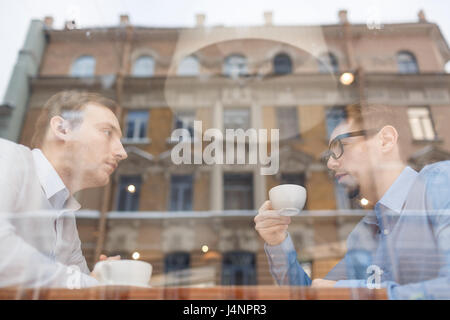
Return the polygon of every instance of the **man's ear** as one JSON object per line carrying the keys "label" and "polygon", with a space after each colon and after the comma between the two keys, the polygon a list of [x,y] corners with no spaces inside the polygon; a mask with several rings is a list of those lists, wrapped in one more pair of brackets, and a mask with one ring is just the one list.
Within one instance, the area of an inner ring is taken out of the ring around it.
{"label": "man's ear", "polygon": [[59,116],[55,116],[51,118],[50,122],[50,126],[51,130],[56,137],[61,140],[66,140],[69,127],[69,126],[68,122],[61,117]]}
{"label": "man's ear", "polygon": [[380,140],[380,144],[382,152],[386,153],[391,151],[397,144],[398,140],[398,133],[396,129],[392,126],[391,125],[387,125],[382,128],[378,134]]}

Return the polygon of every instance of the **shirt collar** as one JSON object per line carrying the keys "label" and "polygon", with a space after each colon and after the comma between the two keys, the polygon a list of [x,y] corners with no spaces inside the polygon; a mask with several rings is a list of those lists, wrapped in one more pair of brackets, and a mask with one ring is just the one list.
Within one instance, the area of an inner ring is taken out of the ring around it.
{"label": "shirt collar", "polygon": [[406,200],[410,189],[412,185],[418,174],[415,170],[408,166],[401,172],[401,173],[379,201],[375,205],[374,210],[371,211],[363,218],[364,222],[371,224],[378,224],[377,209],[379,212],[381,206],[385,207],[398,214],[400,214],[404,204]]}
{"label": "shirt collar", "polygon": [[71,196],[69,191],[52,165],[45,156],[40,149],[33,149],[32,152],[33,158],[40,183],[45,193],[47,198],[55,208],[59,209],[66,208],[72,210],[77,210],[82,206]]}
{"label": "shirt collar", "polygon": [[405,168],[379,201],[379,205],[380,204],[399,214],[400,213],[407,198],[410,189],[418,174],[415,170],[408,166]]}

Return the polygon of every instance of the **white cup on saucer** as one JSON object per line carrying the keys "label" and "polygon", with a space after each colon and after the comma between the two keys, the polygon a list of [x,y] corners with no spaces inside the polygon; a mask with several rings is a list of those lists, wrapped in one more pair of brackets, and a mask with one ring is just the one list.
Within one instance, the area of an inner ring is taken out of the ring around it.
{"label": "white cup on saucer", "polygon": [[152,265],[146,262],[137,260],[104,260],[106,261],[101,261],[96,264],[93,271],[100,283],[106,285],[121,285],[134,286],[149,287],[149,284],[152,272]]}
{"label": "white cup on saucer", "polygon": [[283,184],[272,188],[269,191],[269,199],[271,202],[273,209],[278,211],[280,215],[293,216],[299,214],[304,207],[306,201],[307,193],[305,188],[299,185],[291,184]]}

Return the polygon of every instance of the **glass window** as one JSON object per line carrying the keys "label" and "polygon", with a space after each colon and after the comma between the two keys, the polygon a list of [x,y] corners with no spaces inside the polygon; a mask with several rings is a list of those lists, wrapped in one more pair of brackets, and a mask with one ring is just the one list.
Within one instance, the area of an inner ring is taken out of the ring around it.
{"label": "glass window", "polygon": [[182,270],[187,269],[190,267],[190,254],[187,252],[173,252],[166,255],[165,254],[164,263],[164,271],[165,273],[178,271]]}
{"label": "glass window", "polygon": [[280,107],[276,109],[276,113],[278,122],[278,127],[280,131],[279,137],[281,140],[290,138],[299,137],[299,120],[298,116],[297,107]]}
{"label": "glass window", "polygon": [[347,114],[346,111],[345,106],[335,106],[326,110],[326,118],[327,136],[328,140],[332,132],[340,122],[347,118]]}
{"label": "glass window", "polygon": [[415,56],[411,53],[406,51],[402,51],[397,54],[397,61],[398,69],[399,73],[406,74],[417,73],[419,72],[417,62]]}
{"label": "glass window", "polygon": [[256,259],[255,254],[251,252],[239,251],[233,251],[224,253],[222,263],[222,285],[257,285],[256,272]]}
{"label": "glass window", "polygon": [[226,173],[224,176],[224,210],[253,210],[253,174],[237,174]]}
{"label": "glass window", "polygon": [[288,74],[292,73],[292,62],[290,57],[286,54],[278,54],[274,59],[274,73],[282,75],[283,74]]}
{"label": "glass window", "polygon": [[250,110],[247,108],[240,108],[242,109],[234,108],[227,108],[229,109],[224,109],[224,129],[236,129],[240,128],[246,130],[250,128]]}
{"label": "glass window", "polygon": [[171,177],[170,211],[183,211],[188,210],[186,211],[192,210],[192,202],[193,186],[192,175],[175,175]]}
{"label": "glass window", "polygon": [[224,63],[223,69],[223,73],[227,76],[234,78],[236,78],[240,76],[243,76],[248,74],[247,63],[247,58],[242,55],[231,55],[227,57],[226,56]]}
{"label": "glass window", "polygon": [[93,77],[95,73],[95,71],[96,61],[94,57],[90,56],[82,56],[78,58],[77,58],[72,65],[71,70],[71,76],[74,77]]}
{"label": "glass window", "polygon": [[133,67],[132,74],[135,77],[151,77],[154,75],[155,63],[154,58],[150,56],[142,56],[135,60]]}
{"label": "glass window", "polygon": [[194,56],[188,56],[182,60],[178,67],[177,74],[180,76],[195,76],[199,74],[199,65],[198,58]]}
{"label": "glass window", "polygon": [[117,211],[137,211],[139,207],[139,201],[141,185],[141,176],[122,176],[119,181],[118,200]]}
{"label": "glass window", "polygon": [[331,53],[326,53],[319,56],[318,63],[319,69],[319,73],[338,73],[339,71],[338,61],[335,55]]}
{"label": "glass window", "polygon": [[147,129],[149,118],[149,111],[129,111],[127,115],[127,121],[126,138],[132,140],[139,140],[147,138]]}
{"label": "glass window", "polygon": [[412,107],[408,109],[408,114],[410,126],[414,140],[436,140],[436,135],[433,124],[429,108],[425,107]]}
{"label": "glass window", "polygon": [[182,110],[184,111],[179,111],[175,113],[174,120],[174,129],[186,129],[189,131],[190,137],[184,137],[181,139],[186,140],[193,139],[194,135],[194,127],[195,115],[195,111],[191,110]]}

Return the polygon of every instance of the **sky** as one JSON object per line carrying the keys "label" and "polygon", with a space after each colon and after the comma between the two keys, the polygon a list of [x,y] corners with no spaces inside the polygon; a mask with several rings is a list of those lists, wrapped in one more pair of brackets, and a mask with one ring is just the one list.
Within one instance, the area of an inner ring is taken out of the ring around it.
{"label": "sky", "polygon": [[310,25],[338,23],[338,11],[344,9],[348,10],[348,17],[351,23],[366,23],[375,19],[382,23],[416,22],[418,10],[423,9],[428,21],[438,24],[448,43],[450,42],[450,1],[445,0],[298,0],[176,0],[29,0],[0,0],[0,37],[3,50],[0,50],[0,102],[2,102],[18,53],[22,47],[31,19],[42,19],[46,16],[54,16],[54,28],[63,29],[64,21],[75,19],[78,27],[97,27],[118,25],[120,14],[128,14],[133,25],[159,27],[193,27],[195,23],[195,15],[201,13],[206,15],[205,26],[249,26],[260,25],[264,23],[263,13],[270,10],[273,14],[273,24],[278,25]]}

